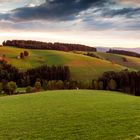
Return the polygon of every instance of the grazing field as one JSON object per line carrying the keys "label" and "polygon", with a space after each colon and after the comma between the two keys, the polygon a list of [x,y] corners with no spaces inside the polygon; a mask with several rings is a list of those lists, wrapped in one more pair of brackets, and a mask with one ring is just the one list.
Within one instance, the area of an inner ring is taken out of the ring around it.
{"label": "grazing field", "polygon": [[30,54],[31,55],[27,58],[23,59],[17,59],[18,54],[26,49],[22,49],[10,47],[0,47],[0,55],[1,55],[5,54],[6,56],[7,61],[14,66],[20,69],[20,70],[24,70],[35,67],[45,64],[52,65],[65,65],[70,67],[71,74],[71,78],[74,80],[90,80],[98,78],[103,72],[112,70],[115,71],[119,71],[125,69],[127,68],[118,64],[113,63],[109,61],[90,57],[82,55],[83,54],[76,54],[72,52],[68,52],[49,50],[27,50]]}
{"label": "grazing field", "polygon": [[[103,58],[104,59],[120,65],[123,66],[125,66],[133,70],[140,70],[140,58],[128,56],[116,54],[110,54],[112,53],[107,54],[109,53],[98,52],[93,53],[95,54],[101,58]],[[125,62],[123,59],[124,57],[126,60]]]}
{"label": "grazing field", "polygon": [[65,139],[70,140],[127,140],[132,140],[140,135],[140,98],[127,95],[116,92],[103,91],[75,90],[70,91],[66,90],[64,91],[49,91],[40,93],[32,94],[20,95],[12,96],[0,97],[0,139],[3,140],[35,140],[33,139],[42,140],[61,140]]}

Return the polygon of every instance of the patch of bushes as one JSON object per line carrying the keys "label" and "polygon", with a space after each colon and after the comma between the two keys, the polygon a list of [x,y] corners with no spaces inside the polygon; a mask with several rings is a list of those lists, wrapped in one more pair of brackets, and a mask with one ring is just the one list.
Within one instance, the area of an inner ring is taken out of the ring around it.
{"label": "patch of bushes", "polygon": [[23,59],[29,56],[29,52],[27,51],[23,51],[25,52],[21,52],[18,56],[17,58],[19,59]]}
{"label": "patch of bushes", "polygon": [[123,62],[128,62],[128,60],[124,57],[122,57]]}
{"label": "patch of bushes", "polygon": [[12,81],[8,82],[4,81],[0,83],[0,94],[6,94],[11,95],[16,94],[16,92],[17,86],[15,82]]}
{"label": "patch of bushes", "polygon": [[84,55],[96,58],[101,59],[101,58],[93,53],[87,52],[89,53],[84,54]]}
{"label": "patch of bushes", "polygon": [[32,93],[33,92],[33,88],[31,86],[27,86],[26,89],[26,93]]}

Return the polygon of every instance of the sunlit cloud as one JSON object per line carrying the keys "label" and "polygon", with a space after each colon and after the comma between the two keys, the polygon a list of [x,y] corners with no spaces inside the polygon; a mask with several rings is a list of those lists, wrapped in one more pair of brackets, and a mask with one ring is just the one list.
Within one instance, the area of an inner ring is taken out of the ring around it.
{"label": "sunlit cloud", "polygon": [[140,0],[119,0],[121,3],[130,5],[133,6],[131,5],[140,6]]}

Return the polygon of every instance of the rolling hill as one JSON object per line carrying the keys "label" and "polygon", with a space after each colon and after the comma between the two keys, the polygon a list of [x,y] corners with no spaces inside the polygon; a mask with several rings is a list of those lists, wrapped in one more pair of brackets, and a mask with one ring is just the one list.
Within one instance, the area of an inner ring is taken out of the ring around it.
{"label": "rolling hill", "polygon": [[40,139],[38,140],[47,139],[51,140],[60,139],[66,139],[73,140],[77,139],[98,140],[131,140],[139,135],[140,135],[139,127],[140,125],[140,111],[140,99],[137,97],[121,94],[117,92],[101,91],[75,90],[70,91],[66,90],[64,91],[49,91],[40,93],[32,94],[0,97],[0,111],[1,109],[0,118],[0,139],[5,140],[9,139],[14,140],[21,139],[19,140],[31,139],[29,140]]}
{"label": "rolling hill", "polygon": [[[136,48],[128,48],[124,47],[126,48],[122,47],[124,48],[118,47],[112,47],[115,49],[120,50],[124,50],[133,52],[140,53],[140,47]],[[100,52],[105,52],[109,50],[110,49],[112,48],[106,47],[102,47],[96,46],[98,47],[94,46],[98,49],[96,50]]]}
{"label": "rolling hill", "polygon": [[[120,65],[123,66],[127,67],[133,70],[140,70],[140,58],[128,56],[116,54],[113,54],[109,53],[111,54],[100,52],[95,52],[94,54],[98,56],[99,56],[99,57],[112,62]],[[126,60],[125,62],[123,59],[124,57]]]}
{"label": "rolling hill", "polygon": [[127,68],[125,66],[113,63],[107,60],[103,59],[92,58],[92,57],[81,55],[83,54],[77,54],[72,52],[68,52],[49,50],[27,50],[30,54],[30,56],[28,58],[24,59],[17,59],[17,57],[19,54],[21,52],[27,49],[21,49],[13,47],[0,47],[0,55],[1,55],[5,54],[6,56],[7,61],[14,66],[20,69],[20,70],[24,70],[35,67],[45,64],[52,65],[65,65],[70,67],[71,74],[71,78],[74,80],[90,80],[95,79],[103,73],[103,72],[112,70],[115,71],[119,71]]}
{"label": "rolling hill", "polygon": [[[36,67],[44,64],[51,65],[65,65],[70,67],[71,75],[72,80],[90,80],[98,78],[103,72],[108,71],[118,71],[126,69],[133,70],[140,70],[140,58],[133,57],[115,54],[110,54],[102,52],[92,52],[101,59],[96,58],[83,55],[84,52],[69,52],[50,50],[31,50],[23,49],[12,47],[0,47],[0,55],[6,54],[6,59],[9,63],[18,68],[21,70],[24,70]],[[17,59],[17,57],[23,50],[27,50],[30,54],[31,55],[27,58],[23,59]],[[125,57],[126,61],[123,61]]]}

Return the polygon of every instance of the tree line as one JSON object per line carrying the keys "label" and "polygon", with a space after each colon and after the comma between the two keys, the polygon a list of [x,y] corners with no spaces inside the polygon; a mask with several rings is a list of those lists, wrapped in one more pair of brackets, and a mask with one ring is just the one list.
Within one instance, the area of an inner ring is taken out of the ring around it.
{"label": "tree line", "polygon": [[[98,79],[83,81],[53,81],[46,81],[46,89],[52,90],[55,89],[89,89],[102,90],[119,91],[125,93],[132,94],[130,95],[140,96],[140,70],[139,72],[131,71],[131,72],[127,70],[123,70],[119,72],[110,71],[106,72],[104,72],[102,76],[101,75]],[[45,83],[43,84],[42,85],[43,89],[45,89],[44,87]]]}
{"label": "tree line", "polygon": [[140,58],[140,54],[137,54],[139,53],[129,51],[121,50],[110,49],[110,50],[105,53],[112,53],[116,54],[125,55],[129,56],[136,57]]}
{"label": "tree line", "polygon": [[21,87],[25,87],[31,85],[31,86],[35,84],[36,80],[38,79],[42,82],[44,80],[56,80],[69,81],[70,79],[70,71],[68,66],[49,66],[45,65],[35,68],[30,69],[26,71],[21,72],[16,68],[6,62],[2,61],[0,61],[0,82],[6,83],[11,81],[16,82],[17,86]]}
{"label": "tree line", "polygon": [[76,44],[60,43],[57,42],[53,43],[48,42],[50,43],[48,43],[39,41],[25,40],[8,40],[3,42],[3,46],[12,46],[20,48],[31,49],[37,49],[52,50],[68,51],[75,51],[73,50],[80,51],[94,51],[95,53],[96,49],[97,48],[87,46],[85,45]]}
{"label": "tree line", "polygon": [[51,80],[56,80],[69,81],[70,79],[70,71],[68,66],[50,66],[44,65],[39,67],[31,69],[30,69],[25,72],[21,72],[19,73],[19,77],[17,81],[17,85],[21,87],[25,87],[30,85],[33,86],[38,78],[41,82],[44,80],[50,81]]}
{"label": "tree line", "polygon": [[108,90],[119,91],[131,94],[136,96],[140,96],[140,71],[138,72],[133,71],[131,72],[127,70],[122,70],[124,71],[116,72],[112,71],[106,72],[98,79],[98,86],[102,85],[101,86],[102,90]]}
{"label": "tree line", "polygon": [[106,72],[96,80],[78,81],[74,80],[76,81],[71,80],[69,67],[65,66],[50,66],[44,65],[36,68],[30,69],[24,72],[19,71],[18,69],[3,61],[0,61],[0,93],[3,92],[10,95],[15,93],[15,89],[18,87],[26,87],[26,92],[29,93],[40,91],[41,89],[45,90],[66,89],[89,89],[104,90],[119,91],[131,94],[136,96],[140,96],[140,72],[124,70],[119,72],[110,71]]}

